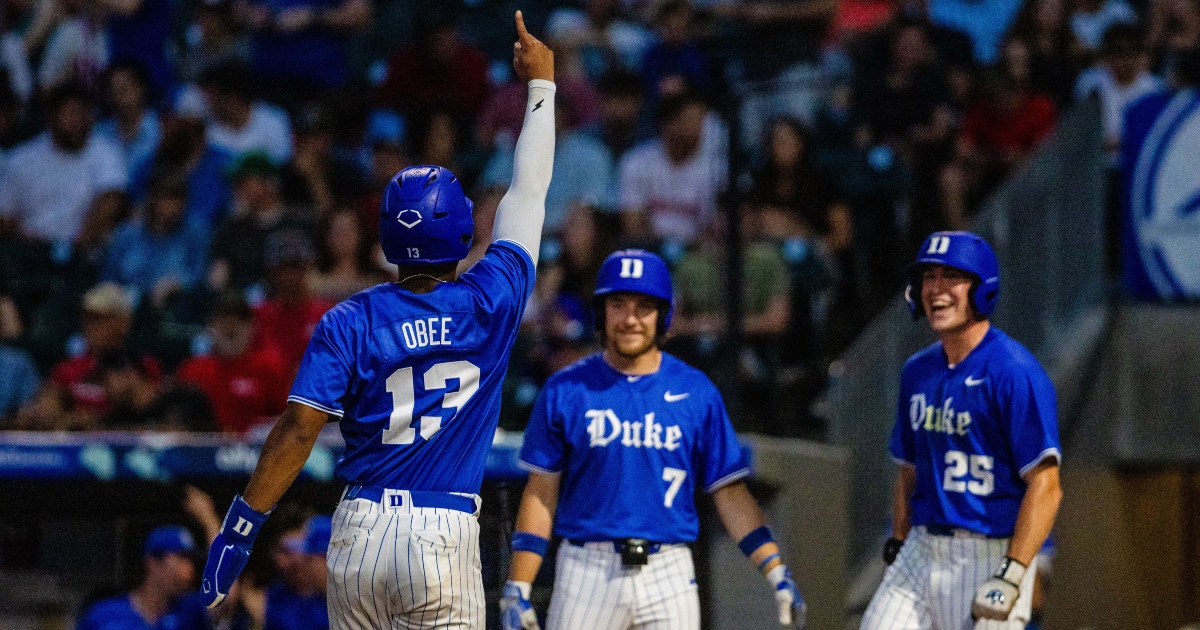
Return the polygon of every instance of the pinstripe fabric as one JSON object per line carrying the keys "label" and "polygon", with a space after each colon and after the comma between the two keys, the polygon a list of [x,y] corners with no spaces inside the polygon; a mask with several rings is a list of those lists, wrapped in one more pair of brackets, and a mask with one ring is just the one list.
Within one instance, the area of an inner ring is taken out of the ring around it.
{"label": "pinstripe fabric", "polygon": [[1020,588],[1021,594],[1008,621],[982,621],[977,624],[971,620],[971,607],[977,587],[991,577],[1003,559],[1008,547],[1008,540],[969,536],[933,536],[920,527],[915,528],[894,562],[888,569],[863,618],[860,630],[1023,630],[1031,614],[1031,596],[1036,568],[1036,560],[1029,568]]}
{"label": "pinstripe fabric", "polygon": [[[477,515],[439,508],[385,507],[391,494],[407,494],[389,490],[382,504],[362,499],[341,502],[334,514],[331,540],[327,561],[328,602],[331,630],[359,630],[374,629],[417,630],[429,628],[460,630],[483,628],[485,616]],[[401,506],[409,506],[411,501],[405,496]]]}
{"label": "pinstripe fabric", "polygon": [[611,543],[587,543],[583,548],[563,543],[558,550],[555,585],[547,620],[547,630],[698,630],[700,626],[698,593],[690,550],[684,545],[666,545],[660,552],[649,556],[649,565],[626,569]]}

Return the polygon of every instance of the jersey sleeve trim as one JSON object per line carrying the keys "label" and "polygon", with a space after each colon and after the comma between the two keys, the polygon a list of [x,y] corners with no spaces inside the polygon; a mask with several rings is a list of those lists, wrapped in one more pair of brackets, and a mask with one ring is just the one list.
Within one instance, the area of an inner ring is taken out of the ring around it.
{"label": "jersey sleeve trim", "polygon": [[1044,450],[1031,462],[1019,470],[1019,475],[1023,478],[1026,474],[1048,458],[1054,458],[1057,464],[1061,465],[1062,458],[1060,450],[1055,447],[1051,447]]}
{"label": "jersey sleeve trim", "polygon": [[519,458],[515,464],[520,468],[529,472],[535,472],[540,474],[553,475],[560,474],[561,472],[540,467],[529,463]]}
{"label": "jersey sleeve trim", "polygon": [[514,245],[520,251],[524,253],[529,260],[531,267],[536,267],[536,264],[532,255],[525,245],[515,240],[506,238],[502,239],[497,239],[492,243],[495,244],[502,242],[508,243]]}
{"label": "jersey sleeve trim", "polygon": [[342,417],[344,412],[296,395],[290,395],[287,400],[290,402],[295,402],[338,417]]}
{"label": "jersey sleeve trim", "polygon": [[892,459],[894,463],[901,466],[916,467],[916,463],[900,458],[893,456],[892,455]]}
{"label": "jersey sleeve trim", "polygon": [[729,474],[714,482],[705,488],[705,492],[710,493],[714,492],[722,487],[744,478],[750,476],[752,471],[750,467],[746,467]]}

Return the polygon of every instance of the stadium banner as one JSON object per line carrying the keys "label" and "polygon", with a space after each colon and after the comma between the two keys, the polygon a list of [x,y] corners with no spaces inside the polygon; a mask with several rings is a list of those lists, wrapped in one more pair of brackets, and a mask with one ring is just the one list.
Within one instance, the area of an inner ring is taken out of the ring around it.
{"label": "stadium banner", "polygon": [[1123,273],[1126,290],[1136,299],[1152,301],[1200,300],[1200,168],[1196,159],[1200,154],[1200,90],[1188,89],[1172,94],[1152,95],[1132,104],[1126,112],[1125,134],[1122,144],[1123,206],[1121,232],[1124,266]]}

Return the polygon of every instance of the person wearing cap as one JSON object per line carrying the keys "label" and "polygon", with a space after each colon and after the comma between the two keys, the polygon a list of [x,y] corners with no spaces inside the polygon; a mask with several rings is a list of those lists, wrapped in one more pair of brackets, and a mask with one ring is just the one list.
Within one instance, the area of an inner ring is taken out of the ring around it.
{"label": "person wearing cap", "polygon": [[287,532],[281,537],[278,550],[274,555],[281,579],[267,588],[266,595],[266,609],[263,630],[328,630],[329,618],[326,600],[327,573],[326,555],[331,539],[332,518],[327,515],[317,515],[309,518],[302,530],[294,532]]}
{"label": "person wearing cap", "polygon": [[136,206],[145,203],[152,180],[157,173],[165,171],[178,171],[186,178],[188,193],[185,215],[187,219],[202,224],[207,232],[212,232],[228,210],[231,203],[231,188],[227,177],[229,165],[233,158],[230,153],[208,142],[206,136],[205,115],[176,111],[164,113],[161,118],[162,137],[155,151],[132,164],[130,171],[129,201]]}
{"label": "person wearing cap", "polygon": [[218,429],[226,432],[243,433],[257,423],[282,413],[286,406],[286,398],[289,385],[287,368],[282,358],[275,352],[268,349],[250,349],[254,326],[254,313],[244,298],[238,291],[227,291],[218,296],[208,320],[208,335],[212,342],[212,353],[193,357],[182,363],[177,373],[177,381],[194,385],[204,392],[213,408]]}
{"label": "person wearing cap", "polygon": [[315,251],[307,234],[299,230],[285,230],[272,235],[267,241],[264,256],[268,273],[270,290],[268,298],[255,309],[255,330],[252,348],[276,351],[288,367],[290,377],[298,368],[313,331],[323,315],[335,305],[331,302],[313,295],[309,277],[315,262]]}
{"label": "person wearing cap", "polygon": [[265,153],[253,152],[241,156],[231,164],[229,173],[233,186],[233,206],[231,214],[218,229],[213,238],[209,276],[210,289],[219,290],[229,287],[243,289],[265,282],[264,253],[269,236],[277,232],[290,229],[308,230],[309,224],[296,214],[288,211],[282,202],[279,169]]}
{"label": "person wearing cap", "polygon": [[[119,285],[106,282],[97,285],[85,293],[82,300],[81,328],[84,348],[81,354],[61,362],[52,369],[50,377],[31,402],[17,414],[18,428],[47,430],[84,429],[93,427],[110,408],[105,389],[99,379],[98,364],[102,355],[126,351],[134,309],[132,297]],[[137,355],[136,360],[151,381],[158,382],[162,375],[161,367],[155,359],[147,355]]]}
{"label": "person wearing cap", "polygon": [[146,630],[178,626],[168,619],[174,611],[176,603],[191,589],[196,576],[195,560],[196,546],[193,536],[186,528],[176,525],[165,525],[156,528],[149,533],[143,543],[143,577],[137,587],[127,593],[93,603],[79,616],[75,630]]}
{"label": "person wearing cap", "polygon": [[164,171],[155,174],[152,178],[143,216],[131,218],[119,226],[114,233],[101,275],[103,280],[116,283],[138,292],[160,309],[167,298],[176,292],[193,288],[202,282],[206,270],[209,245],[208,233],[200,222],[186,220],[188,190],[187,181],[181,172]]}

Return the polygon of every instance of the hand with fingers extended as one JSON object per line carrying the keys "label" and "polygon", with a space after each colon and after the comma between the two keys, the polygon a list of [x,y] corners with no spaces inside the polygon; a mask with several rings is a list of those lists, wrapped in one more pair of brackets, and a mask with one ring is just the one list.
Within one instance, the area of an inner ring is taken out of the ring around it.
{"label": "hand with fingers extended", "polygon": [[554,81],[554,52],[527,31],[521,11],[517,11],[515,16],[518,39],[514,44],[514,57],[513,64],[515,72],[522,82],[527,83],[532,80],[539,79],[549,81]]}

